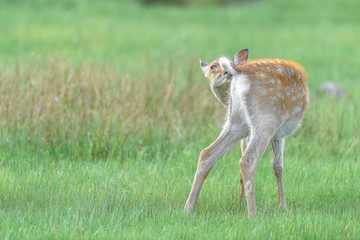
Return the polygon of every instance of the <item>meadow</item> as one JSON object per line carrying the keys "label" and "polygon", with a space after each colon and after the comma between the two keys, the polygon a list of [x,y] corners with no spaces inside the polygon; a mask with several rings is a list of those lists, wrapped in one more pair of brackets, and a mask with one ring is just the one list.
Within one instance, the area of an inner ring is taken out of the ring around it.
{"label": "meadow", "polygon": [[[17,1],[3,0],[0,6],[0,239],[203,239],[360,239],[360,122],[360,85],[359,81],[360,51],[358,42],[360,38],[360,2],[355,0],[303,1],[267,0],[220,6],[188,6],[142,5],[135,1],[66,0],[62,1],[47,1],[41,0]],[[257,167],[255,194],[258,211],[257,219],[249,220],[245,201],[238,202],[240,144],[218,162],[208,177],[202,189],[195,213],[189,216],[183,209],[195,173],[199,152],[211,143],[219,134],[226,110],[213,96],[199,66],[199,59],[209,62],[222,55],[230,56],[244,48],[250,48],[250,59],[263,58],[280,58],[293,60],[303,65],[307,72],[311,101],[301,128],[292,136],[287,139],[284,158],[284,191],[288,212],[277,210],[277,186],[270,162],[271,148],[267,150]],[[348,95],[342,99],[331,99],[316,91],[320,84],[327,81],[339,82],[346,90]]]}

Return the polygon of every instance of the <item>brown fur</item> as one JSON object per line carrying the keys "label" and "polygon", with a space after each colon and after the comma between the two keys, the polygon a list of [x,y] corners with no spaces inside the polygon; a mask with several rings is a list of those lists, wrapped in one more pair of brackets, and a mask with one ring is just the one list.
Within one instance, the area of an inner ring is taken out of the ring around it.
{"label": "brown fur", "polygon": [[280,114],[284,117],[287,115],[296,114],[296,110],[295,113],[293,108],[300,107],[302,112],[306,110],[308,103],[309,93],[307,85],[306,73],[300,65],[294,62],[276,59],[262,59],[258,60],[250,61],[242,65],[235,66],[237,70],[242,72],[247,75],[251,85],[250,90],[250,94],[260,96],[256,99],[260,106],[280,106]]}
{"label": "brown fur", "polygon": [[[260,59],[246,62],[245,64],[237,65],[235,69],[247,75],[251,85],[251,95],[258,96],[257,100],[260,106],[281,106],[279,113],[284,117],[288,114],[293,114],[293,109],[296,107],[300,107],[302,111],[306,110],[308,103],[309,93],[307,85],[306,73],[304,69],[297,63],[289,61],[277,59]],[[216,84],[216,79],[220,76],[225,74],[225,72],[219,65],[219,58],[216,59],[207,66],[209,74],[207,77],[211,84]],[[231,76],[229,76],[226,84],[216,87],[218,96],[225,105],[227,105]],[[217,68],[211,69],[211,68],[214,64]]]}
{"label": "brown fur", "polygon": [[205,75],[209,79],[212,90],[216,97],[227,107],[228,115],[224,128],[217,139],[208,147],[203,150],[199,156],[198,165],[191,191],[185,206],[186,211],[193,211],[195,207],[201,188],[207,176],[220,157],[230,150],[237,141],[241,140],[242,157],[239,162],[240,168],[240,199],[245,191],[249,216],[254,217],[257,213],[255,201],[255,183],[254,178],[257,164],[271,141],[272,148],[272,165],[278,186],[279,208],[286,209],[284,197],[282,180],[283,168],[283,154],[285,143],[285,138],[293,134],[300,125],[309,101],[309,92],[307,86],[306,74],[303,68],[297,63],[278,59],[260,59],[247,62],[248,50],[244,49],[236,54],[233,61],[224,57],[215,60],[210,64],[200,61],[200,65]]}

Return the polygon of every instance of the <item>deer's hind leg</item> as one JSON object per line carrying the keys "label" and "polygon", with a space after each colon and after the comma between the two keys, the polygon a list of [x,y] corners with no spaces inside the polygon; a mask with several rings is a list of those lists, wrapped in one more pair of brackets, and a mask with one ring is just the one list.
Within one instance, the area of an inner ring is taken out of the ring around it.
{"label": "deer's hind leg", "polygon": [[[243,199],[244,191],[244,183],[243,178],[241,172],[241,168],[240,171],[240,183],[239,200],[241,204],[242,197]],[[247,147],[248,142],[249,138],[249,137],[242,139],[241,142],[241,148],[242,156],[243,156]]]}
{"label": "deer's hind leg", "polygon": [[240,168],[243,181],[244,187],[247,203],[249,217],[255,217],[257,213],[255,199],[255,183],[254,178],[257,164],[259,160],[263,155],[271,139],[278,128],[278,123],[274,122],[271,122],[262,126],[255,126],[250,133],[249,140],[246,150],[244,154],[240,160]]}
{"label": "deer's hind leg", "polygon": [[271,140],[272,148],[272,159],[271,161],[274,173],[276,178],[278,189],[278,200],[279,208],[286,210],[286,205],[284,200],[283,185],[282,177],[283,173],[283,154],[285,143],[285,139],[283,138],[281,139],[273,139]]}

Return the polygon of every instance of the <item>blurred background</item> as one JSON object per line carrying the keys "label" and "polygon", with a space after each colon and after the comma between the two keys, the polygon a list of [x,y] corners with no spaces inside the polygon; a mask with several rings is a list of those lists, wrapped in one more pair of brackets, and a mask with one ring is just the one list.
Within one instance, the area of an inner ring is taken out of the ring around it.
{"label": "blurred background", "polygon": [[[360,239],[359,217],[360,213],[360,147],[360,76],[360,25],[360,0],[81,0],[0,0],[0,239],[225,239],[344,239]],[[216,165],[204,184],[195,214],[189,217],[183,209],[191,185],[200,151],[210,144],[219,134],[226,110],[214,97],[199,65],[199,59],[208,62],[223,55],[231,57],[244,47],[249,49],[249,59],[278,58],[296,61],[307,70],[311,100],[301,128],[286,140],[284,163],[284,189],[288,212],[277,211],[277,188],[270,161],[272,152],[270,146],[257,166],[255,190],[259,214],[256,220],[248,221],[245,201],[239,205],[239,161],[241,153],[239,144]]]}
{"label": "blurred background", "polygon": [[[288,1],[284,0],[157,0],[120,1],[80,0],[47,1],[43,0],[2,0],[0,10],[0,40],[1,102],[0,123],[3,139],[1,144],[6,148],[29,147],[32,151],[58,155],[65,152],[70,156],[100,157],[117,156],[124,152],[137,152],[145,146],[153,146],[155,138],[160,145],[181,142],[187,143],[205,135],[203,142],[208,142],[209,130],[212,139],[218,133],[225,111],[212,95],[199,67],[199,59],[209,62],[222,55],[231,56],[243,48],[250,48],[249,58],[279,58],[293,60],[304,66],[308,73],[308,81],[312,96],[312,100],[301,135],[320,145],[327,141],[334,146],[333,152],[340,152],[339,139],[358,143],[359,124],[357,123],[360,91],[359,77],[360,55],[359,45],[360,33],[359,1],[351,0]],[[320,94],[317,90],[322,83],[331,81],[340,84],[346,92],[346,98],[334,99]],[[8,144],[13,141],[18,144]]]}

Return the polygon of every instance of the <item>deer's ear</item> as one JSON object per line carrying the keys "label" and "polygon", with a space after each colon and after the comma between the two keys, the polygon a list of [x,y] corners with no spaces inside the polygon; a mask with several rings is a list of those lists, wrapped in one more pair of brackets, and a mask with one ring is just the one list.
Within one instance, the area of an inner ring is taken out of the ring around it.
{"label": "deer's ear", "polygon": [[200,60],[200,64],[201,68],[205,75],[206,78],[206,70],[208,65],[209,64]]}
{"label": "deer's ear", "polygon": [[248,58],[248,54],[249,50],[248,49],[244,49],[235,54],[234,59],[234,64],[235,66],[246,63],[246,62]]}

